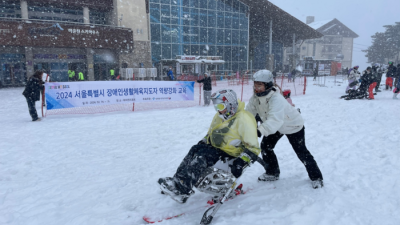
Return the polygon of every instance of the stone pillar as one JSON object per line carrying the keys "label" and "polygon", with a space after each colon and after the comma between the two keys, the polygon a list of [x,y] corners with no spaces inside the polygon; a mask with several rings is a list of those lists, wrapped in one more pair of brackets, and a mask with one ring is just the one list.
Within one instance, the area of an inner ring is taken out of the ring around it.
{"label": "stone pillar", "polygon": [[113,0],[113,7],[111,12],[110,10],[109,17],[109,25],[116,26],[120,25],[118,23],[118,0]]}
{"label": "stone pillar", "polygon": [[83,6],[83,12],[84,24],[90,24],[90,21],[89,8],[85,6],[84,8]]}
{"label": "stone pillar", "polygon": [[21,15],[22,19],[26,19],[27,21],[28,17],[28,5],[26,0],[21,0],[20,4],[21,10]]}
{"label": "stone pillar", "polygon": [[270,22],[269,40],[269,55],[272,55],[272,43],[273,45],[272,38],[272,19]]}
{"label": "stone pillar", "polygon": [[94,75],[94,67],[93,50],[91,48],[87,48],[86,51],[87,66],[88,70],[87,69],[88,73],[87,76],[89,81],[93,81],[95,80]]}
{"label": "stone pillar", "polygon": [[270,22],[269,40],[269,53],[266,58],[267,58],[266,66],[269,71],[270,69],[271,73],[274,69],[274,55],[272,53],[272,48],[273,44],[272,37],[272,19]]}
{"label": "stone pillar", "polygon": [[31,76],[31,74],[32,76],[34,72],[33,59],[33,54],[32,47],[25,47],[25,55],[26,65],[26,69],[27,77]]}
{"label": "stone pillar", "polygon": [[267,54],[266,61],[266,69],[271,71],[271,73],[274,69],[274,55],[272,54]]}

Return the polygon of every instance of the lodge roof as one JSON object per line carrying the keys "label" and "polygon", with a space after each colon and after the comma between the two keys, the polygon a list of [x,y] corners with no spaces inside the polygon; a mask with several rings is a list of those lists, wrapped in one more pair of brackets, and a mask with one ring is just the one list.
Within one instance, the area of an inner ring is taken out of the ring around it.
{"label": "lodge roof", "polygon": [[270,2],[266,0],[239,0],[250,7],[250,40],[258,42],[262,40],[268,40],[269,34],[269,21],[273,20],[272,21],[273,39],[274,42],[281,42],[285,46],[291,46],[293,41],[293,34],[295,34],[297,40],[302,40],[319,38],[323,36],[321,33],[312,28],[293,16],[283,10]]}
{"label": "lodge roof", "polygon": [[321,21],[317,21],[307,25],[314,29],[315,29],[324,35],[340,35],[344,37],[348,37],[355,38],[359,37],[355,32],[350,29],[345,25],[341,22],[335,18],[334,19]]}

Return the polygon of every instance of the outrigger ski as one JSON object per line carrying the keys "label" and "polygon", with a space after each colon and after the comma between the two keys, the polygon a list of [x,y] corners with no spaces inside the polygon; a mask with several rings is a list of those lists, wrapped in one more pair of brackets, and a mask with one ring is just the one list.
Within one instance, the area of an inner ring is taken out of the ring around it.
{"label": "outrigger ski", "polygon": [[[220,198],[214,198],[208,201],[207,200],[207,205],[194,209],[190,211],[184,212],[176,215],[163,218],[156,220],[158,219],[153,219],[149,217],[145,216],[143,216],[143,220],[148,223],[153,224],[151,223],[161,222],[167,220],[168,220],[190,214],[198,211],[199,209],[204,208],[209,208],[217,203],[219,203]],[[240,184],[229,197],[226,201],[233,199],[239,195],[245,194],[246,193],[251,190],[252,189],[250,189],[246,191],[242,190],[243,186],[244,185]]]}

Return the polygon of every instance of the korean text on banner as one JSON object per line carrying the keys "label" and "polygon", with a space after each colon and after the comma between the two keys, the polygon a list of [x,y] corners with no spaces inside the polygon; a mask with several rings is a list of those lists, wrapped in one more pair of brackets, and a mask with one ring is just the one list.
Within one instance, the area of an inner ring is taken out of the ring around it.
{"label": "korean text on banner", "polygon": [[152,81],[90,81],[88,82],[62,82],[46,83],[46,101],[48,110],[78,107],[133,103],[144,102],[167,101],[194,101],[194,82]]}

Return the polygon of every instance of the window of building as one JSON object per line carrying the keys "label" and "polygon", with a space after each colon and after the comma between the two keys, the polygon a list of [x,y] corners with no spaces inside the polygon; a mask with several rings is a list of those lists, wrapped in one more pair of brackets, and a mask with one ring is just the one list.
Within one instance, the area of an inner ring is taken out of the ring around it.
{"label": "window of building", "polygon": [[66,22],[83,23],[83,9],[70,9],[58,7],[50,5],[28,5],[28,15],[29,19],[47,20],[62,21]]}
{"label": "window of building", "polygon": [[313,56],[317,55],[316,54],[316,44],[314,41],[313,46]]}
{"label": "window of building", "polygon": [[89,20],[91,24],[97,24],[104,25],[108,24],[107,21],[107,12],[98,11],[90,10],[89,11]]}
{"label": "window of building", "polygon": [[21,14],[20,3],[18,2],[11,2],[3,0],[0,0],[0,17],[13,18],[21,18]]}

